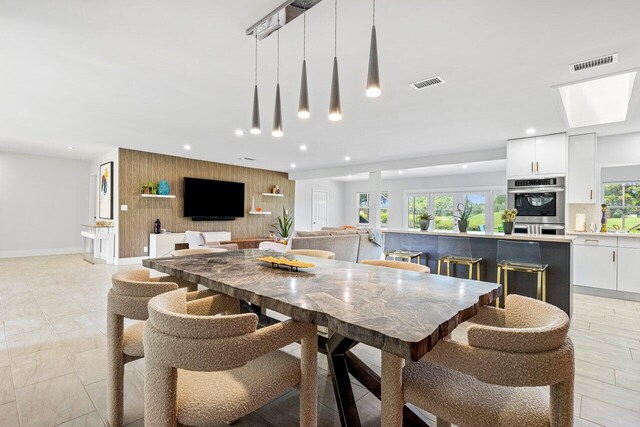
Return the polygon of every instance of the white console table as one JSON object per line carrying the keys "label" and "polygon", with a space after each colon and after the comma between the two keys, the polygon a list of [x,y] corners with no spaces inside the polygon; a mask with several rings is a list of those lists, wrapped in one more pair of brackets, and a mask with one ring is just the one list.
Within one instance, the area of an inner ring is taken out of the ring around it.
{"label": "white console table", "polygon": [[84,260],[93,264],[99,263],[114,264],[114,249],[115,235],[113,231],[113,226],[108,226],[84,225],[81,226],[86,229],[81,232],[81,236],[85,238]]}
{"label": "white console table", "polygon": [[[162,234],[150,234],[149,241],[149,258],[160,258],[169,256],[175,249],[175,243],[186,243],[185,233],[166,233]],[[231,240],[231,232],[203,232],[208,242],[219,241],[226,241]]]}

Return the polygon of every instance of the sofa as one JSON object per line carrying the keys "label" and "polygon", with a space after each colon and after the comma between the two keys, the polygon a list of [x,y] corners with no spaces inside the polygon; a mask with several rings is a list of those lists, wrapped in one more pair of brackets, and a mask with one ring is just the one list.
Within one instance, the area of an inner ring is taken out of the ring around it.
{"label": "sofa", "polygon": [[[335,259],[352,262],[358,262],[365,259],[381,259],[382,253],[382,238],[380,233],[367,229],[353,229],[349,230],[329,228],[324,228],[319,231],[296,231],[289,240],[286,246],[271,242],[265,242],[270,245],[261,245],[260,248],[285,252],[290,249],[306,249],[325,250],[335,253]],[[375,242],[376,240],[380,245]]]}

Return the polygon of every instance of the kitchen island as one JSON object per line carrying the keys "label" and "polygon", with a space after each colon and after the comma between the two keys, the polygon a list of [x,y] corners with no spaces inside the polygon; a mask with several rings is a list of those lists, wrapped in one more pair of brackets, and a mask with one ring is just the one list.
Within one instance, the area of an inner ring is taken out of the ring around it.
{"label": "kitchen island", "polygon": [[[473,257],[482,257],[480,281],[497,282],[497,245],[499,240],[535,241],[540,243],[542,263],[548,264],[547,275],[547,301],[563,310],[570,316],[572,308],[572,253],[575,236],[559,235],[529,235],[523,234],[505,235],[501,233],[480,232],[457,233],[442,231],[422,231],[406,229],[390,229],[383,230],[385,237],[384,251],[400,251],[423,252],[421,263],[428,265],[433,273],[437,273],[437,261],[439,256],[447,255],[438,252],[438,238],[469,237]],[[509,292],[534,298],[536,297],[536,279],[535,275],[518,272],[509,272]],[[464,273],[459,273],[458,277],[466,277],[466,266],[458,266],[459,270],[464,269]]]}

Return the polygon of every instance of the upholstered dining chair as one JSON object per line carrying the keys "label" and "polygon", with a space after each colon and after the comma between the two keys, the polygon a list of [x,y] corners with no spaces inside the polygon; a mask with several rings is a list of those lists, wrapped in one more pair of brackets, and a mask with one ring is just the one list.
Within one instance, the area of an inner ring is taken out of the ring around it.
{"label": "upholstered dining chair", "polygon": [[[171,276],[157,277],[151,278],[148,270],[134,270],[123,272],[118,272],[112,276],[112,285],[107,298],[107,341],[108,361],[107,384],[107,418],[111,426],[121,426],[123,418],[123,402],[124,364],[144,357],[143,342],[143,330],[145,326],[145,321],[148,317],[147,304],[151,298],[162,293],[176,290],[180,287],[186,287],[192,290],[196,285]],[[190,300],[214,294],[207,290],[198,292],[190,292],[186,295]],[[125,318],[139,321],[125,328],[124,323]]]}
{"label": "upholstered dining chair", "polygon": [[[175,290],[155,297],[149,301],[149,320],[144,332],[145,370],[145,424],[156,427],[183,425],[212,425],[232,422],[254,411],[293,387],[300,389],[300,426],[315,426],[317,422],[317,339],[315,325],[290,320],[257,330],[258,317],[252,313],[229,315],[220,315],[235,307],[235,300],[225,295],[218,295],[189,302],[184,293]],[[283,346],[302,340],[301,359],[279,350]]]}
{"label": "upholstered dining chair", "polygon": [[228,250],[223,248],[214,248],[198,247],[200,248],[174,250],[170,255],[173,257],[180,257],[193,255],[206,254],[228,252]]}
{"label": "upholstered dining chair", "polygon": [[293,250],[287,250],[286,253],[289,254],[299,255],[318,258],[327,259],[335,259],[335,253],[330,251],[323,250],[307,249],[297,249]]}
{"label": "upholstered dining chair", "polygon": [[423,273],[430,273],[430,267],[420,264],[408,262],[391,260],[375,260],[363,260],[359,263],[363,264],[385,267],[399,269],[413,271]]}
{"label": "upholstered dining chair", "polygon": [[[419,361],[407,363],[403,371],[404,402],[409,402],[435,415],[438,419],[438,427],[447,427],[453,424],[460,426],[547,426],[556,427],[573,425],[574,351],[572,343],[568,336],[569,318],[561,309],[537,300],[516,295],[507,295],[505,309],[486,306],[469,322],[467,333],[468,344],[448,338],[441,341]],[[541,386],[549,386],[548,392]]]}

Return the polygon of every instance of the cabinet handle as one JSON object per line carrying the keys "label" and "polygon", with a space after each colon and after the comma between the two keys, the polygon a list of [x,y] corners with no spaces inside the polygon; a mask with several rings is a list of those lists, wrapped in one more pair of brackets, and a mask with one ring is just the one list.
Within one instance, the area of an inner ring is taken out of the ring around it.
{"label": "cabinet handle", "polygon": [[534,170],[534,162],[531,162],[531,171],[533,174]]}
{"label": "cabinet handle", "polygon": [[539,164],[536,160],[536,172],[540,171],[539,170]]}
{"label": "cabinet handle", "polygon": [[590,190],[590,200],[593,200],[593,190]]}
{"label": "cabinet handle", "polygon": [[616,252],[614,249],[613,254],[613,262],[617,261],[616,260]]}

